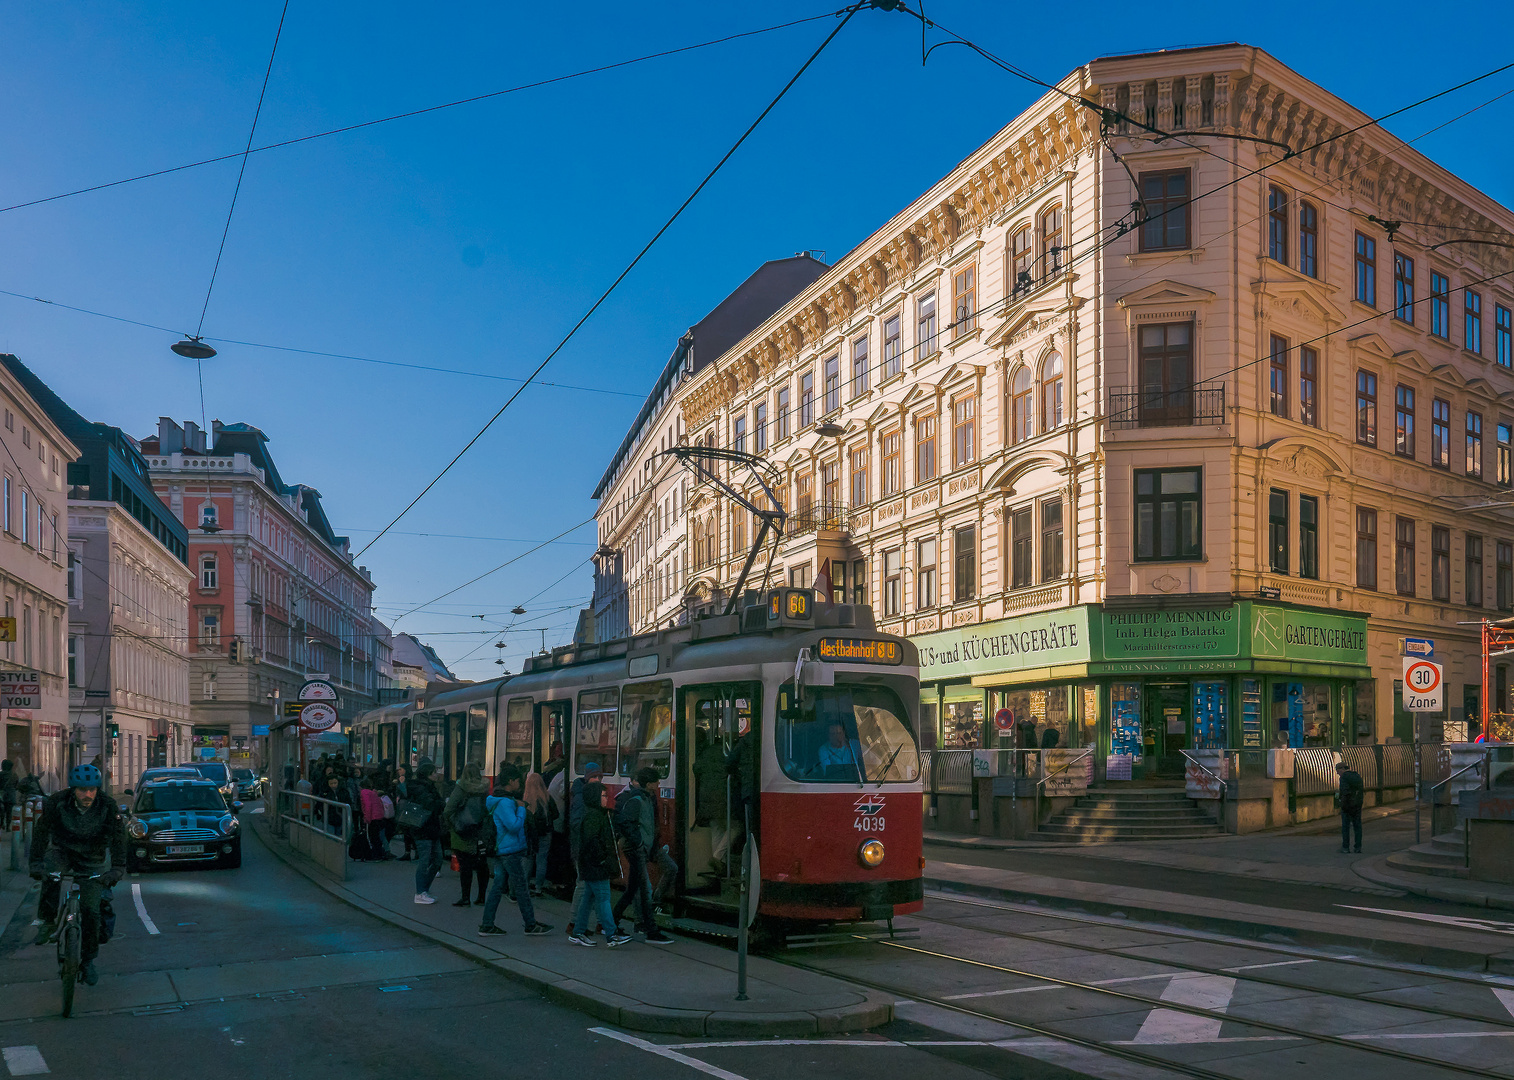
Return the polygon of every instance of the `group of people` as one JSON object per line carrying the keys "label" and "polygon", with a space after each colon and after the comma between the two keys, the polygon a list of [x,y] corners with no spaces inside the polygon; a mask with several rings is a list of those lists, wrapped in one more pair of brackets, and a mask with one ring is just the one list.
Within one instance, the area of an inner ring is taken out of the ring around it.
{"label": "group of people", "polygon": [[0,830],[9,830],[16,806],[31,796],[43,796],[44,792],[39,777],[32,772],[23,776],[15,769],[14,764],[10,759],[4,759],[0,764]]}

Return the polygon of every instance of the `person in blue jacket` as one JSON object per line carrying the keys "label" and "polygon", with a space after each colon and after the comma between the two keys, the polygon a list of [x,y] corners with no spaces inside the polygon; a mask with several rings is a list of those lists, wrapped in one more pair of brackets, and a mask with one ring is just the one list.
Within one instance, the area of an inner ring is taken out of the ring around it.
{"label": "person in blue jacket", "polygon": [[[497,780],[497,788],[502,794],[486,797],[485,807],[492,820],[494,834],[488,858],[494,876],[485,903],[478,935],[482,937],[503,935],[507,932],[494,922],[508,879],[521,913],[526,935],[548,934],[553,927],[536,920],[529,885],[526,863],[528,844],[526,830],[527,811],[523,799],[523,775],[517,767],[503,768]],[[491,829],[482,830],[487,843]]]}

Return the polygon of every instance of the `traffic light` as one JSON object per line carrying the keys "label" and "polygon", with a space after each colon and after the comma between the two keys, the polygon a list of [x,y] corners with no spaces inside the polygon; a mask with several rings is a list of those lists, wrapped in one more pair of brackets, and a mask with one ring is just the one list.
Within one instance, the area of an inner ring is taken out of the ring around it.
{"label": "traffic light", "polygon": [[229,648],[229,660],[233,663],[239,663],[243,662],[244,656],[244,643],[239,639],[235,639],[231,641]]}
{"label": "traffic light", "polygon": [[107,719],[106,726],[106,733],[108,738],[114,739],[119,737],[119,724],[112,719]]}

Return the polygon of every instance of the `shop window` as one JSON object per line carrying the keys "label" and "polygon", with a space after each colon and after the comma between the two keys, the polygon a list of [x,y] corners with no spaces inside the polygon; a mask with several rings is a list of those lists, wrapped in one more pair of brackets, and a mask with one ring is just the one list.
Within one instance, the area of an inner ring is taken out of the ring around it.
{"label": "shop window", "polygon": [[1450,601],[1450,573],[1451,569],[1450,550],[1450,529],[1444,526],[1432,526],[1431,541],[1431,600]]}
{"label": "shop window", "polygon": [[1288,491],[1272,488],[1269,493],[1269,567],[1273,573],[1288,574],[1289,527],[1288,514],[1290,496]]}
{"label": "shop window", "polygon": [[1027,506],[1012,510],[1010,517],[1011,551],[1012,556],[1011,585],[1014,589],[1030,586],[1033,582],[1033,507]]}
{"label": "shop window", "polygon": [[624,686],[619,721],[619,758],[618,775],[632,778],[641,768],[655,767],[663,779],[668,778],[672,741],[673,715],[673,686],[671,681],[632,684]]}
{"label": "shop window", "polygon": [[1481,607],[1483,603],[1483,583],[1484,565],[1482,536],[1468,533],[1465,538],[1464,560],[1465,602],[1467,606]]}
{"label": "shop window", "polygon": [[[1131,779],[1129,769],[1132,762],[1139,762],[1143,756],[1144,749],[1141,712],[1141,683],[1112,683],[1109,688],[1111,715],[1111,755],[1130,759],[1122,763],[1111,761],[1108,766],[1107,779]],[[1123,765],[1123,775],[1119,774]]]}
{"label": "shop window", "polygon": [[[1273,745],[1295,748],[1318,746],[1330,746],[1334,744],[1331,704],[1333,697],[1331,684],[1324,683],[1280,682],[1272,683]],[[1334,781],[1332,764],[1330,768],[1332,786]]]}
{"label": "shop window", "polygon": [[1202,558],[1201,527],[1202,514],[1201,507],[1202,494],[1201,469],[1136,470],[1134,475],[1135,487],[1135,560],[1192,560]]}
{"label": "shop window", "polygon": [[1299,577],[1310,579],[1319,579],[1318,557],[1318,521],[1319,515],[1318,498],[1314,496],[1301,495],[1299,501]]}
{"label": "shop window", "polygon": [[916,575],[917,589],[916,610],[927,610],[935,606],[937,594],[936,588],[937,578],[937,540],[932,536],[916,542]]}
{"label": "shop window", "polygon": [[884,615],[888,617],[897,617],[901,612],[902,585],[901,578],[901,549],[896,548],[884,552],[882,557],[883,591],[883,601]]}
{"label": "shop window", "polygon": [[976,596],[977,574],[977,547],[975,526],[969,525],[954,529],[953,535],[953,593],[955,602],[964,602],[972,599]]}
{"label": "shop window", "polygon": [[1365,508],[1356,508],[1356,582],[1358,587],[1376,590],[1378,582],[1377,511]]}
{"label": "shop window", "polygon": [[599,764],[606,776],[617,775],[619,750],[619,689],[581,691],[578,703],[578,715],[574,726],[575,734],[574,762],[578,773],[582,774],[584,765],[591,762]]}
{"label": "shop window", "polygon": [[1197,750],[1224,749],[1228,747],[1228,684],[1223,681],[1198,681],[1194,683],[1193,716],[1193,748]]}
{"label": "shop window", "polygon": [[1395,579],[1395,590],[1400,595],[1414,597],[1416,589],[1415,543],[1415,522],[1412,518],[1395,517],[1394,555]]}
{"label": "shop window", "polygon": [[922,701],[919,708],[920,723],[919,740],[921,753],[930,753],[937,749],[939,734],[938,705],[933,701]]}
{"label": "shop window", "polygon": [[977,748],[983,745],[984,705],[982,694],[970,699],[944,702],[942,714],[942,745],[944,749],[958,749]]}
{"label": "shop window", "polygon": [[1496,558],[1496,601],[1498,609],[1504,611],[1514,610],[1514,544],[1507,541],[1497,541],[1495,550]]}
{"label": "shop window", "polygon": [[1053,497],[1041,501],[1041,582],[1046,582],[1061,578],[1064,572],[1064,534],[1062,501],[1060,497]]}

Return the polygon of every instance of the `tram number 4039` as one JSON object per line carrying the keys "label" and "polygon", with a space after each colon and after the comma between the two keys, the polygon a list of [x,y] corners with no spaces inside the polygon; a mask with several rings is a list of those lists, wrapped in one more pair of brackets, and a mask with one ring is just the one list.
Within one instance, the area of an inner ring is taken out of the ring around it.
{"label": "tram number 4039", "polygon": [[865,816],[858,816],[854,821],[854,828],[859,831],[866,832],[883,832],[885,827],[884,818],[879,815],[869,815]]}

